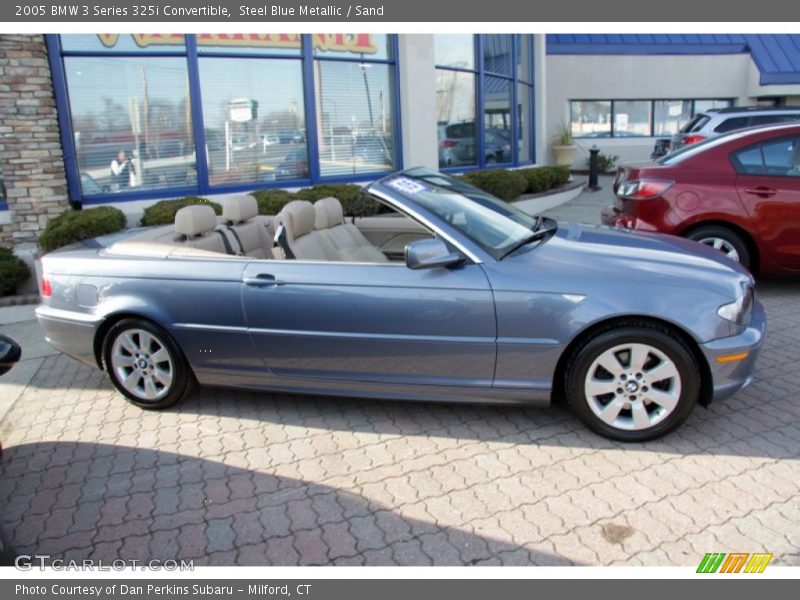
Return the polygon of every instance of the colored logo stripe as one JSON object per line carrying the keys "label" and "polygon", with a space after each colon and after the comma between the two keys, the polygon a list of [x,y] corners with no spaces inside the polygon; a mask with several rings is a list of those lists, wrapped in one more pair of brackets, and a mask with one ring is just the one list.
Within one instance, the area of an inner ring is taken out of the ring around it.
{"label": "colored logo stripe", "polygon": [[706,553],[696,571],[698,573],[739,573],[743,571],[745,573],[763,573],[766,568],[771,561],[773,554],[769,553],[756,553],[752,554],[746,553]]}
{"label": "colored logo stripe", "polygon": [[727,555],[727,558],[721,568],[720,572],[725,573],[739,573],[749,557],[749,553],[732,553]]}
{"label": "colored logo stripe", "polygon": [[751,558],[744,570],[745,573],[763,573],[767,566],[771,561],[773,554],[771,553],[757,553],[751,555]]}

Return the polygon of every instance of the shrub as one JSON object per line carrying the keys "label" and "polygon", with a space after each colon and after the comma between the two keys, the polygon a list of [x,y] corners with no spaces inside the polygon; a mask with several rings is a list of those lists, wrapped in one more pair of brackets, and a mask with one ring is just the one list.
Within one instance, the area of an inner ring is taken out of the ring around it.
{"label": "shrub", "polygon": [[361,217],[378,214],[382,209],[382,204],[366,195],[360,186],[352,184],[321,184],[299,190],[296,194],[298,198],[314,202],[322,198],[331,197],[337,198],[341,202],[344,214],[348,216]]}
{"label": "shrub", "polygon": [[467,172],[461,177],[464,181],[492,195],[505,201],[510,201],[514,200],[524,193],[528,185],[526,178],[519,171],[510,171],[502,169],[492,169]]}
{"label": "shrub", "polygon": [[39,246],[46,252],[80,241],[119,231],[126,226],[126,218],[123,212],[113,207],[102,206],[78,211],[69,210],[50,220],[39,238]]}
{"label": "shrub", "polygon": [[255,191],[250,194],[257,200],[259,214],[264,215],[277,215],[283,207],[286,204],[297,197],[295,194],[282,189],[264,189]]}
{"label": "shrub", "polygon": [[185,206],[203,204],[211,206],[215,213],[219,216],[222,212],[222,206],[203,197],[188,196],[183,198],[171,200],[162,200],[153,205],[146,208],[141,223],[142,226],[146,226],[170,224],[174,222],[175,215],[177,211]]}
{"label": "shrub", "polygon": [[569,181],[570,175],[569,167],[561,166],[563,167],[548,167],[555,176],[555,186],[562,185],[566,184]]}
{"label": "shrub", "polygon": [[526,193],[532,194],[544,192],[557,186],[566,183],[569,178],[569,171],[568,167],[534,167],[517,171],[524,176],[527,182]]}
{"label": "shrub", "polygon": [[0,296],[4,296],[14,294],[18,285],[27,279],[30,275],[30,271],[27,265],[9,249],[4,247],[0,247]]}
{"label": "shrub", "polygon": [[[611,170],[615,165],[620,156],[616,155],[607,155],[600,152],[598,154],[598,171],[600,174],[604,174]],[[590,159],[587,158],[587,165],[590,165]]]}
{"label": "shrub", "polygon": [[519,170],[519,173],[526,179],[526,186],[525,193],[534,194],[543,192],[550,188],[552,184],[552,179],[549,173],[545,168],[540,167],[538,168],[529,168]]}

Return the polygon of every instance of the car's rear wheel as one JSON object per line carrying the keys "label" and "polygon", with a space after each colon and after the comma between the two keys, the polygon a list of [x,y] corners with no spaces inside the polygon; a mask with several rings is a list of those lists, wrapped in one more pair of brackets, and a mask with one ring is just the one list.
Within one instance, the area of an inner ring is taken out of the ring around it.
{"label": "car's rear wheel", "polygon": [[145,409],[163,409],[172,405],[190,392],[194,383],[194,378],[180,350],[165,330],[144,319],[131,318],[122,320],[111,327],[104,340],[103,353],[104,366],[113,384],[132,404]]}
{"label": "car's rear wheel", "polygon": [[620,441],[639,442],[657,438],[675,429],[688,418],[699,396],[699,370],[693,354],[683,341],[666,329],[645,323],[618,327],[598,332],[580,345],[567,365],[565,387],[568,404],[573,412],[592,430],[606,437]]}
{"label": "car's rear wheel", "polygon": [[693,240],[711,247],[721,252],[731,259],[750,269],[751,265],[751,258],[749,250],[746,244],[739,234],[728,228],[721,226],[703,226],[690,232],[686,237]]}

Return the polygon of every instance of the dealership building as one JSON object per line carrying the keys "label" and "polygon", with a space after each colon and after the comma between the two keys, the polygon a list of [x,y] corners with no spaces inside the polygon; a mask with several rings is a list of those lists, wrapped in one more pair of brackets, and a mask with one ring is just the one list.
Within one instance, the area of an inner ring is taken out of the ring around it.
{"label": "dealership building", "polygon": [[327,182],[367,182],[396,169],[419,165],[452,173],[479,168],[512,168],[553,163],[552,146],[562,126],[569,127],[578,148],[572,168],[585,170],[589,147],[624,160],[647,159],[657,138],[668,137],[700,111],[730,106],[800,104],[800,35],[758,35],[322,34],[186,34],[12,35],[0,35],[0,242],[23,256],[35,253],[37,236],[51,216],[73,207],[109,204],[120,207],[134,224],[146,206],[160,199],[194,195],[213,197],[271,187],[297,188]]}

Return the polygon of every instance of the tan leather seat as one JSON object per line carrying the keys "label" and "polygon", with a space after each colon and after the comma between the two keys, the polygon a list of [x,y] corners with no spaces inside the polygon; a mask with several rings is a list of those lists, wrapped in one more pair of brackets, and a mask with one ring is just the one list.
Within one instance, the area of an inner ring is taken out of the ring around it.
{"label": "tan leather seat", "polygon": [[[310,202],[302,200],[293,200],[285,205],[275,218],[274,226],[277,233],[283,226],[285,233],[285,242],[295,259],[302,260],[336,260],[336,249],[325,236],[314,229],[314,225],[316,216],[314,207]],[[273,251],[276,258],[288,258],[282,248],[276,247]]]}
{"label": "tan leather seat", "polygon": [[178,241],[184,245],[204,250],[228,254],[222,237],[215,229],[217,225],[217,218],[213,209],[207,205],[192,205],[184,207],[177,211],[174,221],[175,231],[180,237]]}
{"label": "tan leather seat", "polygon": [[355,262],[388,262],[387,258],[382,252],[372,245],[354,225],[344,223],[343,210],[340,202],[336,198],[328,197],[317,201],[314,205],[315,215],[315,230],[327,238],[335,253],[335,260]]}
{"label": "tan leather seat", "polygon": [[271,257],[273,244],[272,217],[259,217],[257,201],[252,196],[240,196],[227,199],[223,206],[224,229],[232,246],[237,252],[250,257],[262,259]]}

